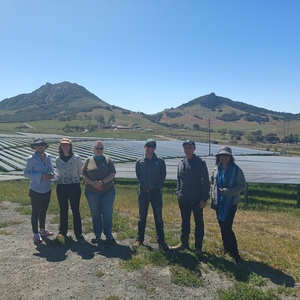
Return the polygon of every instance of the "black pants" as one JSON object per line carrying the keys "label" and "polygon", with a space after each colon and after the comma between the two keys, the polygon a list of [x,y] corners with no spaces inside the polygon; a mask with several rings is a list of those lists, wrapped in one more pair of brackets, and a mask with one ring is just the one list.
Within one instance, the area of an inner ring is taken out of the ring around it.
{"label": "black pants", "polygon": [[47,211],[50,200],[51,194],[51,189],[49,192],[45,193],[38,193],[32,190],[29,190],[29,195],[31,199],[32,210],[31,219],[32,229],[33,233],[38,233],[38,221],[39,223],[39,227],[41,228],[45,228],[46,213]]}
{"label": "black pants", "polygon": [[184,198],[182,199],[178,199],[179,206],[181,214],[182,221],[181,240],[182,242],[186,242],[189,240],[190,228],[190,224],[191,212],[193,212],[194,219],[195,223],[195,229],[194,233],[195,241],[195,248],[202,249],[202,248],[204,233],[204,232],[203,209],[199,207],[199,201]]}
{"label": "black pants", "polygon": [[80,212],[79,208],[80,204],[81,191],[81,187],[79,183],[77,184],[57,184],[56,193],[57,191],[57,196],[60,208],[60,222],[59,233],[65,235],[67,234],[68,230],[68,220],[69,200],[73,216],[73,222],[74,232],[76,236],[81,235],[82,233],[82,226]]}
{"label": "black pants", "polygon": [[[240,258],[238,250],[237,241],[234,233],[232,229],[233,222],[235,214],[237,210],[237,205],[232,205],[228,215],[225,221],[222,221],[218,220],[219,225],[221,230],[221,234],[223,243],[224,250],[225,252],[229,252],[233,258],[238,259]],[[218,210],[216,210],[216,213],[218,217]]]}

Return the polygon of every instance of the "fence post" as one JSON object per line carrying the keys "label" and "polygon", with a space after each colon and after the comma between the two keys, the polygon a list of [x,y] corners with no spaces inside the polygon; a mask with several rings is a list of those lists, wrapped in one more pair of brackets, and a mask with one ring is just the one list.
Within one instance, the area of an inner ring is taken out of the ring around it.
{"label": "fence post", "polygon": [[300,207],[300,186],[298,183],[297,188],[297,206]]}
{"label": "fence post", "polygon": [[244,192],[244,206],[247,207],[248,205],[248,182],[246,185],[246,188]]}

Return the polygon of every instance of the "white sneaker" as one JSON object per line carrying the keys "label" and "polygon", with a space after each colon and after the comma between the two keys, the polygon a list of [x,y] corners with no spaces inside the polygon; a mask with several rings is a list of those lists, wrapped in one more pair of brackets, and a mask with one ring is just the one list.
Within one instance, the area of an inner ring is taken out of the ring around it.
{"label": "white sneaker", "polygon": [[42,232],[40,229],[39,234],[42,236],[48,237],[53,235],[53,232],[51,232],[45,229],[46,230],[42,230]]}
{"label": "white sneaker", "polygon": [[33,241],[39,243],[41,243],[43,241],[40,234],[39,233],[35,233],[33,237]]}

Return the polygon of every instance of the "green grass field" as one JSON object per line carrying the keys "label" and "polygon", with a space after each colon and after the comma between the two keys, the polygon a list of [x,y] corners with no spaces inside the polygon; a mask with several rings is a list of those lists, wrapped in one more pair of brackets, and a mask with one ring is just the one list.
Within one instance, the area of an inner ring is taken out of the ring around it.
{"label": "green grass field", "polygon": [[[234,228],[238,241],[240,253],[245,261],[240,268],[231,262],[229,257],[224,257],[219,253],[222,247],[220,234],[214,211],[207,206],[204,210],[205,232],[203,254],[200,258],[190,251],[163,253],[158,250],[149,251],[146,247],[139,247],[130,260],[120,262],[120,267],[129,271],[154,266],[169,266],[173,283],[181,285],[197,287],[203,284],[200,274],[209,270],[213,270],[219,273],[224,279],[234,281],[234,286],[229,290],[219,290],[219,296],[221,300],[236,299],[284,299],[285,295],[300,297],[299,283],[300,279],[300,247],[300,210],[296,205],[296,186],[249,184],[249,204],[246,208],[241,202],[234,223]],[[134,242],[137,232],[138,211],[137,206],[137,181],[133,179],[117,179],[117,194],[114,207],[114,219],[113,230],[117,240],[130,239]],[[164,189],[164,202],[163,215],[165,227],[166,242],[170,245],[176,245],[179,241],[181,220],[176,197],[174,193],[175,181],[166,181]],[[18,181],[0,182],[1,193],[0,204],[4,201],[15,202],[19,204],[17,210],[23,214],[30,214],[31,210],[28,194],[28,181],[23,179]],[[83,194],[80,208],[83,221],[84,233],[92,232],[92,228],[89,207]],[[56,216],[52,222],[59,223],[59,209],[55,193],[53,191],[48,213]],[[155,228],[151,208],[149,212],[146,234],[150,237],[150,242],[156,243],[155,238]],[[0,222],[1,234],[10,234],[5,228],[13,223],[15,219],[5,223]],[[192,233],[190,243],[193,249],[193,235]],[[62,242],[55,239],[56,244]],[[71,221],[68,228],[72,229]]]}

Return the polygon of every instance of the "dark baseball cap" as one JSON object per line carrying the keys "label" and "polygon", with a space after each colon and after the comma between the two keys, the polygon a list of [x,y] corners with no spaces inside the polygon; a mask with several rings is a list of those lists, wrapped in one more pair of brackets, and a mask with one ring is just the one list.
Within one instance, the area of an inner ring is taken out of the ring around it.
{"label": "dark baseball cap", "polygon": [[195,147],[195,142],[191,140],[188,140],[184,141],[182,145],[183,145],[183,146],[187,144],[191,145]]}

